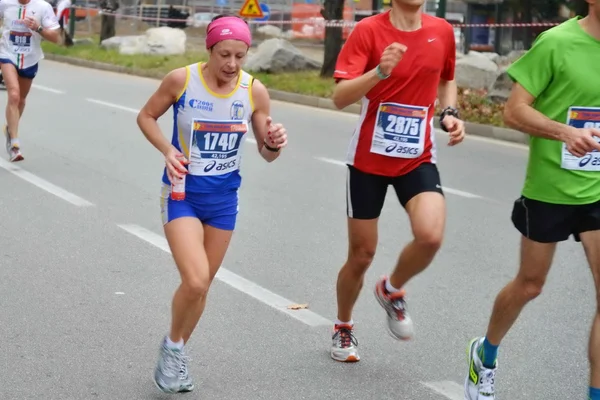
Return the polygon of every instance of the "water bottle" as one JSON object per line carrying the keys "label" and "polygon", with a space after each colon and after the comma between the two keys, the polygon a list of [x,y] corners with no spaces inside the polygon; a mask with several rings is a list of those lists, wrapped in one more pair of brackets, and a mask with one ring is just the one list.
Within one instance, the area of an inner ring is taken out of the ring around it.
{"label": "water bottle", "polygon": [[[186,196],[185,189],[186,176],[185,173],[181,179],[179,179],[175,178],[176,182],[172,183],[171,194],[171,199],[176,201],[180,201],[184,200]],[[178,157],[178,159],[182,160],[184,158],[182,157]]]}

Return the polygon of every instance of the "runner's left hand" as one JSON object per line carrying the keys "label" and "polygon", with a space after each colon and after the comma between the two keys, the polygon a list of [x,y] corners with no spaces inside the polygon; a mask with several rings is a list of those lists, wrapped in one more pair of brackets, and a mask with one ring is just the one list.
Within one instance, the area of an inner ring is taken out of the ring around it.
{"label": "runner's left hand", "polygon": [[442,122],[448,131],[449,136],[449,140],[448,145],[453,146],[462,142],[465,136],[465,126],[463,121],[451,115],[446,115],[442,121]]}
{"label": "runner's left hand", "polygon": [[28,16],[23,19],[24,23],[28,28],[32,30],[36,30],[37,29],[39,25],[36,19],[30,16]]}
{"label": "runner's left hand", "polygon": [[276,147],[280,149],[287,145],[287,132],[282,124],[272,124],[272,118],[268,116],[267,120],[268,130],[267,138],[264,139],[270,147]]}

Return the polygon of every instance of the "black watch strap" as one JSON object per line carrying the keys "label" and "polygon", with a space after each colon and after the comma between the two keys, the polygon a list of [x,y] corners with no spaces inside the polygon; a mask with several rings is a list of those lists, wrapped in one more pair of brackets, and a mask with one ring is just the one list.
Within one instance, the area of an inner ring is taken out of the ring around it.
{"label": "black watch strap", "polygon": [[454,116],[455,118],[459,118],[459,113],[457,109],[453,107],[446,107],[440,114],[439,123],[440,121],[440,126],[443,131],[448,132],[446,128],[443,124],[442,122],[444,118],[448,115]]}
{"label": "black watch strap", "polygon": [[278,148],[270,147],[265,140],[263,143],[265,148],[270,151],[273,152],[279,152],[280,149]]}

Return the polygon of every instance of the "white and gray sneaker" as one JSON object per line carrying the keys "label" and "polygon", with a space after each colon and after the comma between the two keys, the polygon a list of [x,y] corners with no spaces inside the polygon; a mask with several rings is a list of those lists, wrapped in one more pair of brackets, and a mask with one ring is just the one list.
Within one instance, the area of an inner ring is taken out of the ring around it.
{"label": "white and gray sneaker", "polygon": [[183,349],[172,348],[168,346],[165,337],[161,345],[158,362],[154,374],[154,384],[162,391],[170,394],[193,391],[194,387],[193,382],[189,376],[187,365],[188,359]]}
{"label": "white and gray sneaker", "polygon": [[332,346],[330,352],[332,360],[333,359],[340,362],[358,362],[360,359],[357,348],[358,346],[358,342],[354,335],[353,326],[348,324],[336,324],[333,329],[332,340]]}
{"label": "white and gray sneaker", "polygon": [[479,357],[478,350],[483,344],[484,338],[479,336],[471,341],[467,350],[469,369],[468,375],[465,380],[464,395],[465,400],[495,400],[495,391],[494,387],[495,381],[495,376],[498,364],[497,360],[493,369],[486,368]]}
{"label": "white and gray sneaker", "polygon": [[6,150],[8,154],[10,162],[22,161],[24,158],[21,153],[20,148],[18,141],[12,141],[9,134],[7,126],[5,124],[4,128],[4,132],[6,144]]}
{"label": "white and gray sneaker", "polygon": [[374,290],[374,294],[381,307],[387,312],[386,325],[388,333],[394,338],[398,340],[403,340],[407,341],[413,338],[414,334],[414,328],[412,319],[408,313],[405,299],[406,293],[404,289],[393,293],[388,292],[386,288],[386,282],[388,278],[384,276],[377,281]]}

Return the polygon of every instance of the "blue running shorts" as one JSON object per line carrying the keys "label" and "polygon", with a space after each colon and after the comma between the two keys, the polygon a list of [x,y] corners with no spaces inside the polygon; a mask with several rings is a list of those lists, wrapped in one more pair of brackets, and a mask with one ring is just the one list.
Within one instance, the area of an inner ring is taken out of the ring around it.
{"label": "blue running shorts", "polygon": [[179,201],[170,199],[170,185],[163,184],[161,192],[161,213],[163,225],[178,218],[185,217],[194,217],[199,219],[202,223],[218,229],[234,231],[236,223],[238,211],[238,191],[234,190],[222,193],[215,194],[211,193],[186,193],[186,199]]}

